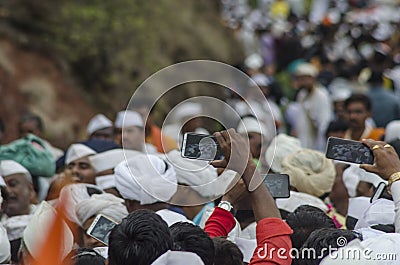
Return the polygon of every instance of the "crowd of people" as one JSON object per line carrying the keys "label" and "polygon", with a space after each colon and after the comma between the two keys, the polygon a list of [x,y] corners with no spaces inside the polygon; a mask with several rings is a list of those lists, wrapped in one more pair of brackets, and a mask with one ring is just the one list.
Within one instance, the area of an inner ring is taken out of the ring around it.
{"label": "crowd of people", "polygon": [[[176,106],[170,116],[170,123],[162,126],[156,122],[157,105],[145,98],[130,103],[112,119],[100,113],[94,116],[86,125],[87,139],[78,139],[63,151],[45,139],[45,125],[40,117],[34,113],[22,114],[14,141],[5,144],[2,138],[9,125],[6,117],[1,117],[0,130],[0,264],[75,264],[79,265],[176,264],[234,265],[241,264],[397,264],[400,259],[400,85],[400,38],[399,34],[400,8],[398,1],[310,1],[260,0],[254,9],[243,0],[223,0],[222,7],[223,20],[242,38],[247,57],[243,69],[249,77],[249,83],[237,82],[238,87],[226,93],[225,103],[240,119],[232,118],[227,110],[225,124],[217,124],[213,127],[204,122],[206,104],[191,99]],[[362,142],[375,155],[373,164],[357,164],[328,159],[325,152],[329,136]],[[182,153],[184,135],[191,132],[214,136],[223,155],[221,159],[210,161],[185,158]],[[274,198],[264,181],[268,173],[289,175],[288,198]],[[108,220],[100,223],[99,215]],[[286,76],[286,84],[278,75]]]}

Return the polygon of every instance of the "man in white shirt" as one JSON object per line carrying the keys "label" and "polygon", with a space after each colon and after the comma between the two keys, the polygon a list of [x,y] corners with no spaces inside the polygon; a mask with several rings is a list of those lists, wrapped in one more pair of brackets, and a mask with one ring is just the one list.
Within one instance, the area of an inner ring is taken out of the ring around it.
{"label": "man in white shirt", "polygon": [[297,135],[303,147],[323,151],[325,146],[325,131],[332,117],[332,105],[328,93],[325,88],[316,83],[316,79],[318,72],[316,68],[310,63],[303,63],[297,67],[295,74],[297,90],[298,88],[300,90],[297,96],[297,101],[299,105],[298,119],[296,123]]}

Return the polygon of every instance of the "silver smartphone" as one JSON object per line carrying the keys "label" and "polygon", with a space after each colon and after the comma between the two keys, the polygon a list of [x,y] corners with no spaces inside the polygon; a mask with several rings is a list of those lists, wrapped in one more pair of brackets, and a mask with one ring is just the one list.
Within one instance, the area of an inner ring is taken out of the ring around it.
{"label": "silver smartphone", "polygon": [[118,223],[105,215],[100,214],[96,216],[96,217],[90,226],[86,233],[90,236],[101,242],[107,246],[109,241],[109,236],[112,230]]}

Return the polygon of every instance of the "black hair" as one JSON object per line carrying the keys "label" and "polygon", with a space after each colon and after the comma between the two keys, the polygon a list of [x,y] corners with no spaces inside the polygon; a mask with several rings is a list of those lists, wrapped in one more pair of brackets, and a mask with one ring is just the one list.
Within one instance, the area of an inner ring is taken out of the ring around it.
{"label": "black hair", "polygon": [[21,118],[19,124],[21,124],[28,121],[35,121],[40,132],[43,132],[44,130],[44,125],[43,121],[41,117],[33,113],[26,113],[28,114],[24,114]]}
{"label": "black hair", "polygon": [[326,132],[325,136],[327,137],[330,132],[343,132],[347,130],[348,128],[348,126],[346,122],[342,120],[334,120],[336,121],[331,121],[328,126],[326,130]]}
{"label": "black hair", "polygon": [[316,230],[322,228],[336,228],[334,221],[323,212],[323,211],[316,207],[307,205],[299,206],[293,213],[288,214],[286,221],[288,225],[292,228],[293,232],[291,236],[292,243],[294,248],[300,249],[311,233]]}
{"label": "black hair", "polygon": [[339,248],[345,246],[349,242],[357,238],[362,239],[361,234],[348,230],[333,228],[322,228],[312,232],[304,243],[300,253],[311,253],[307,251],[301,251],[305,249],[309,250],[312,249],[312,255],[304,256],[306,255],[300,255],[299,264],[316,265],[320,264],[323,258],[329,255],[329,251],[333,251]]}
{"label": "black hair", "polygon": [[171,235],[173,242],[173,250],[178,251],[185,251],[192,252],[196,254],[201,258],[205,265],[214,265],[214,244],[212,240],[206,232],[199,227],[190,223],[184,222],[178,222],[170,226]]}
{"label": "black hair", "polygon": [[2,119],[0,117],[0,133],[4,133],[5,131],[5,125]]}
{"label": "black hair", "polygon": [[355,102],[361,103],[364,105],[367,111],[371,111],[372,107],[372,105],[371,101],[369,97],[363,94],[354,94],[349,97],[349,98],[345,100],[344,105],[346,110],[351,103],[357,103]]}
{"label": "black hair", "polygon": [[242,265],[243,263],[243,255],[241,251],[238,247],[237,245],[223,237],[213,237],[212,240],[214,244],[215,252],[214,264],[223,265]]}
{"label": "black hair", "polygon": [[172,241],[169,229],[167,223],[158,215],[152,211],[141,209],[132,212],[122,220],[120,224],[116,225],[112,231],[109,238],[109,242],[108,257],[109,265],[147,265],[153,262],[164,253],[172,248]]}
{"label": "black hair", "polygon": [[105,265],[105,258],[103,257],[93,249],[85,248],[79,248],[69,256],[67,258],[71,259],[74,265]]}

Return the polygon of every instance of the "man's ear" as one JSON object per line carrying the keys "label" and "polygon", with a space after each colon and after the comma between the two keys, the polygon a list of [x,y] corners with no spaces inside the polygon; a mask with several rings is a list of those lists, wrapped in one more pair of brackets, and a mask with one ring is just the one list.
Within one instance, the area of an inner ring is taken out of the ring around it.
{"label": "man's ear", "polygon": [[37,195],[35,191],[32,183],[30,183],[29,186],[29,190],[30,196],[29,194],[30,203],[34,204],[38,204],[39,203]]}

